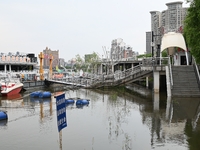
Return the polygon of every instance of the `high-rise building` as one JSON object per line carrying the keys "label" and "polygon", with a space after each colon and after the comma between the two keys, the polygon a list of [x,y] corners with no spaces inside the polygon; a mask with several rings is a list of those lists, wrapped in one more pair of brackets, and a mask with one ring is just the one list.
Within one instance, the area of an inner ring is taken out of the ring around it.
{"label": "high-rise building", "polygon": [[136,53],[133,51],[131,46],[125,44],[127,43],[123,42],[123,39],[119,38],[114,40],[113,40],[111,44],[110,58],[113,60],[121,60],[121,59],[133,57]]}
{"label": "high-rise building", "polygon": [[[170,32],[178,32],[182,33],[184,26],[184,21],[187,14],[187,9],[189,8],[183,8],[182,5],[183,2],[179,1],[175,2],[166,3],[167,9],[161,12],[157,11],[150,11],[151,17],[151,31],[153,31],[154,35],[154,50],[157,51],[158,51],[159,46],[161,43],[161,39],[164,34]],[[146,44],[150,44],[148,43],[149,39],[148,35],[146,34]],[[148,54],[147,50],[146,48],[146,51]],[[147,48],[147,45],[146,46]]]}
{"label": "high-rise building", "polygon": [[117,39],[112,40],[111,46],[110,57],[112,60],[117,60],[121,59],[121,55],[123,50],[126,45],[127,44],[123,42],[123,39],[119,38]]}
{"label": "high-rise building", "polygon": [[146,32],[146,54],[151,54],[152,50],[151,45],[151,32]]}

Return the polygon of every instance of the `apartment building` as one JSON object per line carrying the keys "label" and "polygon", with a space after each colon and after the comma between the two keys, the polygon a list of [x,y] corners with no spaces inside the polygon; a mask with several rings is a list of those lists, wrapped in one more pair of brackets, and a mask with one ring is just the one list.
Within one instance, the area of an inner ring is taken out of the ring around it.
{"label": "apartment building", "polygon": [[126,44],[123,40],[124,39],[119,38],[117,39],[112,40],[111,44],[111,48],[110,55],[111,60],[120,60],[132,57],[135,57],[133,56],[137,54],[133,51],[131,46],[127,45]]}
{"label": "apartment building", "polygon": [[[155,53],[158,51],[160,46],[162,37],[165,33],[172,32],[178,32],[182,33],[184,26],[184,21],[187,14],[187,9],[189,8],[183,8],[182,6],[183,2],[179,1],[175,2],[166,3],[167,9],[162,11],[163,12],[155,11],[150,11],[151,17],[151,33],[152,31],[154,35],[153,39],[154,43],[154,47],[153,48]],[[146,46],[148,49],[146,49],[146,52],[149,53],[149,49],[148,47],[149,43],[151,43],[152,39],[149,42],[149,35],[146,34]]]}

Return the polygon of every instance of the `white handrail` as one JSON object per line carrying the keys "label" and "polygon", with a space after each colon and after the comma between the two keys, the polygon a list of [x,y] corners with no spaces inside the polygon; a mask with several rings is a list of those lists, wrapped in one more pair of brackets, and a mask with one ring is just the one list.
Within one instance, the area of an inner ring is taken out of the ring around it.
{"label": "white handrail", "polygon": [[170,78],[171,88],[173,87],[173,82],[172,69],[171,60],[170,62],[170,57],[168,57],[169,70],[170,74]]}
{"label": "white handrail", "polygon": [[200,83],[200,76],[199,71],[197,66],[196,61],[194,57],[192,57],[194,61],[195,69],[196,67],[197,75]]}

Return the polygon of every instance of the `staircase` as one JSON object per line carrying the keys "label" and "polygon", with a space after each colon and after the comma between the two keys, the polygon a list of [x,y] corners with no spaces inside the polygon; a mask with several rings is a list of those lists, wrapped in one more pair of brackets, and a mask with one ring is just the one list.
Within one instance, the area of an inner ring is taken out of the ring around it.
{"label": "staircase", "polygon": [[192,66],[172,66],[173,85],[172,94],[173,97],[200,97],[200,92],[197,81],[196,75],[194,69],[195,68],[191,65]]}

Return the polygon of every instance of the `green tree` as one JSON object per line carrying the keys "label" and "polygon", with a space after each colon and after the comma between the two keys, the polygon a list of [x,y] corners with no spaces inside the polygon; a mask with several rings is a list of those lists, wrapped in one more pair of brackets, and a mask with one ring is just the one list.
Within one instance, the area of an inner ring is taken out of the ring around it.
{"label": "green tree", "polygon": [[[197,63],[200,63],[200,1],[198,0],[194,0],[190,2],[190,7],[188,9],[188,13],[185,20],[184,25],[184,35],[186,39],[186,42],[189,48],[191,53],[195,58]],[[189,2],[189,0],[186,1]]]}
{"label": "green tree", "polygon": [[77,70],[78,70],[82,69],[83,63],[84,65],[84,60],[81,58],[79,54],[77,54],[76,57],[76,61],[75,65]]}
{"label": "green tree", "polygon": [[138,55],[137,58],[152,57],[152,54],[140,54],[142,55]]}
{"label": "green tree", "polygon": [[93,72],[94,72],[94,71],[97,67],[97,65],[100,59],[98,55],[96,55],[98,54],[94,52],[91,54],[85,55],[85,61],[87,65],[88,68],[90,68],[88,71],[90,72],[92,68]]}

